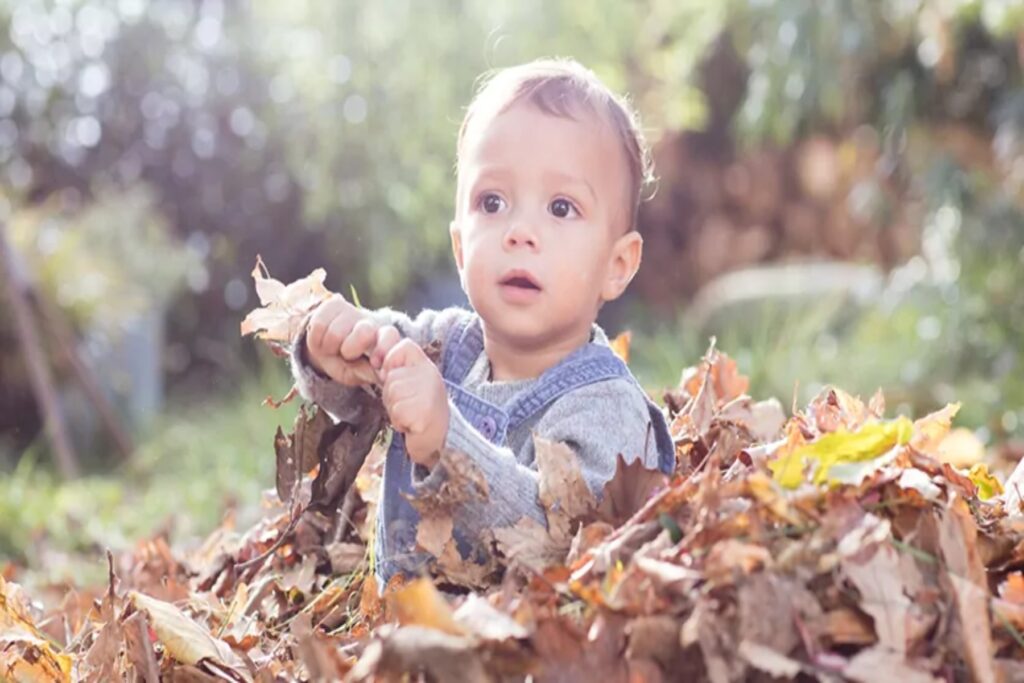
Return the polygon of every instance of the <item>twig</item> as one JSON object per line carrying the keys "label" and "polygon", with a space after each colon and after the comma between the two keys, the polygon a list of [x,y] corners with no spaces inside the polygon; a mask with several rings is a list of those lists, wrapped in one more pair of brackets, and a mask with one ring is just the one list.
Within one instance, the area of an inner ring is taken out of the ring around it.
{"label": "twig", "polygon": [[347,532],[349,524],[351,523],[351,517],[357,502],[358,490],[353,484],[347,491],[341,507],[336,517],[334,531],[332,535],[332,542],[337,543],[341,542]]}
{"label": "twig", "polygon": [[159,672],[152,645],[149,639],[147,620],[141,616],[142,612],[139,612],[139,617],[135,619],[140,639],[140,647],[145,658],[146,671],[145,676],[147,683],[159,683],[160,679]]}
{"label": "twig", "polygon": [[88,396],[91,404],[98,414],[124,460],[129,460],[134,449],[132,437],[123,424],[114,406],[103,391],[93,370],[81,357],[76,349],[73,330],[57,306],[36,291],[32,298],[41,314],[41,318],[55,335],[68,362],[75,373],[82,388]]}
{"label": "twig", "polygon": [[294,530],[302,516],[302,512],[294,515],[291,519],[288,526],[280,535],[272,546],[263,553],[256,557],[235,566],[235,569],[240,572],[244,572],[253,566],[261,563],[279,549],[284,543],[287,538]]}
{"label": "twig", "polygon": [[3,274],[14,318],[16,332],[29,374],[30,383],[40,411],[44,417],[45,426],[54,449],[60,471],[65,480],[75,478],[79,471],[78,459],[67,433],[53,379],[43,353],[42,341],[26,297],[27,284],[19,281],[13,251],[7,241],[5,224],[0,220],[0,270]]}

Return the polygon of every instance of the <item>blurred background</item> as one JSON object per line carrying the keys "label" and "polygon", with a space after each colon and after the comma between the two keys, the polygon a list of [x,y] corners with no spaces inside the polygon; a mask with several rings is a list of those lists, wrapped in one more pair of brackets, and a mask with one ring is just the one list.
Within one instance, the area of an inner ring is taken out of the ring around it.
{"label": "blurred background", "polygon": [[[265,395],[283,396],[290,385],[284,366],[259,343],[238,337],[239,322],[257,303],[249,274],[259,253],[274,276],[286,282],[325,266],[329,289],[358,293],[363,304],[417,310],[463,302],[448,248],[455,134],[480,72],[542,56],[574,56],[614,88],[631,94],[653,146],[659,185],[640,213],[646,260],[628,294],[601,314],[608,333],[633,330],[631,367],[656,397],[699,359],[712,336],[752,379],[752,394],[802,405],[828,382],[865,396],[882,387],[892,412],[918,415],[951,401],[964,402],[958,421],[980,445],[1010,462],[1020,457],[1024,414],[1024,80],[1024,5],[1014,0],[658,0],[380,1],[376,3],[248,0],[0,0],[0,237],[6,253],[0,271],[0,573],[30,567],[51,579],[106,571],[99,553],[163,531],[182,541],[206,534],[228,510],[251,521],[263,489],[273,486],[273,432],[291,423],[296,407],[261,407]],[[66,424],[69,456],[48,438],[28,356],[48,370],[51,404]],[[26,353],[25,314],[38,330]]]}

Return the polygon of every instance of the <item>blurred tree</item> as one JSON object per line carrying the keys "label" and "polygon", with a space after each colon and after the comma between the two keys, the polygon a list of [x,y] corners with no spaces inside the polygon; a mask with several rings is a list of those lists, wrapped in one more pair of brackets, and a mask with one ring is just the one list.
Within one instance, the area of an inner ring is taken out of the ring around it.
{"label": "blurred tree", "polygon": [[[407,289],[435,272],[451,272],[447,234],[453,191],[454,140],[463,109],[481,71],[545,55],[572,55],[595,69],[613,88],[631,92],[661,153],[663,184],[644,217],[651,239],[652,275],[669,284],[673,304],[745,253],[748,263],[816,252],[898,265],[922,243],[928,268],[935,269],[932,229],[957,210],[959,231],[948,247],[957,270],[951,302],[990,301],[994,291],[1012,292],[1024,171],[1024,111],[1019,47],[1024,8],[1004,0],[777,0],[616,2],[444,0],[340,3],[203,0],[0,0],[0,190],[3,215],[53,198],[69,208],[92,203],[102,188],[148,186],[180,243],[200,262],[186,270],[187,293],[171,301],[168,371],[233,381],[255,346],[238,344],[237,322],[253,301],[248,272],[260,252],[275,275],[288,280],[325,265],[331,287],[345,292],[352,283],[369,305],[395,304]],[[994,372],[997,346],[1018,337],[1010,318],[982,324],[985,353],[973,341],[959,346],[963,358],[985,357]],[[692,225],[706,226],[710,241],[697,241]],[[932,185],[940,158],[952,169]],[[989,244],[1001,245],[999,259],[984,258]],[[863,251],[864,234],[875,234],[877,244]],[[679,254],[696,254],[694,268]]]}

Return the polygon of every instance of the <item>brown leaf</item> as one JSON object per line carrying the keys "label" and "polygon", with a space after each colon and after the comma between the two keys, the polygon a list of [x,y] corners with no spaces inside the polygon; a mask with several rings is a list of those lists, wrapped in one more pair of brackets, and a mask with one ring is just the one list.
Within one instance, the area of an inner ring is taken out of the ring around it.
{"label": "brown leaf", "polygon": [[291,630],[295,638],[298,653],[309,674],[309,680],[316,681],[329,681],[340,680],[351,668],[350,664],[344,660],[338,650],[337,643],[313,627],[311,616],[306,612],[300,612],[293,621]]}
{"label": "brown leaf", "polygon": [[771,563],[771,554],[765,547],[755,544],[729,538],[716,543],[711,547],[705,565],[705,574],[711,582],[731,580],[736,574],[749,574]]}
{"label": "brown leaf", "polygon": [[859,683],[938,683],[945,679],[934,675],[927,670],[928,663],[924,661],[916,663],[907,660],[904,653],[894,651],[879,645],[863,650],[855,655],[843,670],[845,676]]}
{"label": "brown leaf", "polygon": [[816,597],[799,581],[770,572],[759,572],[745,578],[739,588],[737,596],[739,621],[738,636],[741,641],[763,646],[778,654],[788,656],[801,643],[796,624],[818,622],[821,617],[821,608]]}
{"label": "brown leaf", "polygon": [[666,670],[671,671],[672,665],[681,653],[680,637],[681,623],[674,617],[666,615],[640,616],[630,621],[626,627],[626,634],[629,640],[626,655],[629,659],[654,659]]}
{"label": "brown leaf", "polygon": [[824,632],[833,643],[840,644],[867,645],[873,644],[876,640],[875,633],[869,620],[853,610],[848,608],[837,608],[826,613],[823,628]]}
{"label": "brown leaf", "polygon": [[441,557],[444,553],[446,546],[453,541],[453,522],[451,514],[442,514],[421,518],[417,530],[416,541],[420,548],[430,553],[437,558]]}
{"label": "brown leaf", "polygon": [[874,545],[874,551],[869,557],[843,560],[842,567],[845,574],[857,588],[861,595],[860,607],[874,619],[874,626],[880,645],[898,652],[907,652],[930,628],[934,620],[929,615],[922,613],[917,603],[912,599],[922,581],[919,571],[908,556],[903,556],[889,543],[883,541]]}
{"label": "brown leaf", "polygon": [[952,589],[956,605],[964,656],[971,670],[973,680],[985,683],[997,680],[993,662],[994,651],[988,608],[987,575],[977,547],[977,527],[963,498],[955,497],[940,517],[939,532],[939,542],[947,570],[944,575]]}
{"label": "brown leaf", "polygon": [[454,620],[468,633],[482,640],[501,641],[512,639],[522,639],[529,636],[528,630],[511,617],[495,608],[485,599],[476,594],[470,594],[466,599],[455,611],[453,615]]}
{"label": "brown leaf", "polygon": [[540,658],[540,670],[534,679],[541,682],[576,683],[592,683],[599,680],[603,683],[627,683],[628,669],[622,655],[624,644],[624,619],[603,613],[595,622],[590,631],[590,637],[584,636],[574,625],[563,619],[545,618],[538,623],[531,641]]}
{"label": "brown leaf", "polygon": [[384,409],[379,399],[368,394],[360,393],[362,406],[360,410],[361,418],[358,425],[341,422],[325,429],[317,447],[319,470],[312,484],[311,500],[308,507],[329,517],[334,516],[354,482],[385,421]]}
{"label": "brown leaf", "polygon": [[524,517],[515,526],[495,529],[493,533],[501,553],[508,559],[519,563],[536,572],[540,572],[546,567],[564,561],[569,548],[569,541],[557,542],[541,524],[530,518]]}
{"label": "brown leaf", "polygon": [[279,425],[274,441],[276,457],[276,488],[279,499],[286,504],[290,503],[297,483],[304,475],[312,470],[319,462],[318,447],[325,431],[333,425],[326,412],[311,405],[311,414],[307,412],[307,404],[302,404],[294,422],[293,431],[285,437]]}
{"label": "brown leaf", "polygon": [[712,606],[709,600],[703,598],[698,600],[692,613],[683,625],[681,639],[683,646],[699,645],[708,678],[714,683],[725,683],[741,680],[746,667],[745,662],[738,657],[736,651],[738,644],[723,618]]}
{"label": "brown leaf", "polygon": [[742,658],[755,668],[765,672],[775,678],[794,678],[801,672],[802,666],[799,662],[762,644],[747,640],[742,640],[739,645],[738,652]]}
{"label": "brown leaf", "polygon": [[383,631],[380,638],[371,642],[364,651],[362,656],[350,672],[348,680],[356,681],[385,680],[404,680],[406,674],[425,673],[429,680],[457,683],[489,683],[493,680],[487,673],[471,639],[420,626],[404,626]]}
{"label": "brown leaf", "polygon": [[616,461],[616,470],[613,476],[604,486],[601,502],[597,509],[597,513],[600,519],[615,526],[621,525],[640,509],[654,493],[667,485],[669,478],[657,469],[647,469],[639,458],[633,460],[627,465],[623,456],[619,454]]}
{"label": "brown leaf", "polygon": [[535,435],[534,439],[536,463],[539,474],[539,499],[547,517],[549,534],[559,544],[568,547],[572,537],[572,522],[589,514],[598,505],[583,477],[577,454],[567,444],[550,441]]}
{"label": "brown leaf", "polygon": [[138,677],[147,683],[160,683],[159,667],[157,663],[153,645],[149,637],[149,623],[144,613],[140,611],[131,615],[123,624],[125,639],[125,652],[134,667]]}
{"label": "brown leaf", "polygon": [[418,492],[417,495],[408,497],[409,502],[423,518],[442,516],[451,516],[457,508],[471,502],[480,503],[488,501],[489,493],[487,481],[480,469],[467,454],[451,449],[443,449],[438,467],[444,468],[446,475],[438,490]]}

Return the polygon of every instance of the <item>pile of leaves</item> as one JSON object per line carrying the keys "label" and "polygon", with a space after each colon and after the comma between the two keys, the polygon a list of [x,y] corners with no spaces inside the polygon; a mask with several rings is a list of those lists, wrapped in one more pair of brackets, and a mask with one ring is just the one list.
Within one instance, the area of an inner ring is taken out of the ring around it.
{"label": "pile of leaves", "polygon": [[787,420],[776,400],[754,401],[733,361],[713,348],[665,397],[678,463],[671,478],[620,457],[616,475],[597,496],[585,486],[575,454],[566,445],[537,440],[537,462],[547,527],[527,520],[479,539],[491,558],[483,565],[462,560],[452,541],[451,509],[469,496],[486,496],[486,484],[466,455],[443,452],[451,484],[418,505],[423,518],[416,541],[436,559],[424,577],[397,576],[387,587],[376,586],[367,551],[385,446],[375,430],[335,423],[321,410],[302,408],[291,433],[275,440],[277,479],[264,519],[250,530],[235,531],[229,520],[194,553],[178,554],[159,537],[110,562],[109,583],[97,593],[70,591],[59,606],[40,616],[19,586],[0,580],[0,676],[13,680],[280,681],[335,680],[534,681],[728,681],[781,679],[879,681],[1021,680],[1024,676],[1024,520],[1015,474],[1004,490],[983,464],[957,468],[951,426],[956,404],[918,420],[887,418],[880,393],[867,402],[830,387]]}

